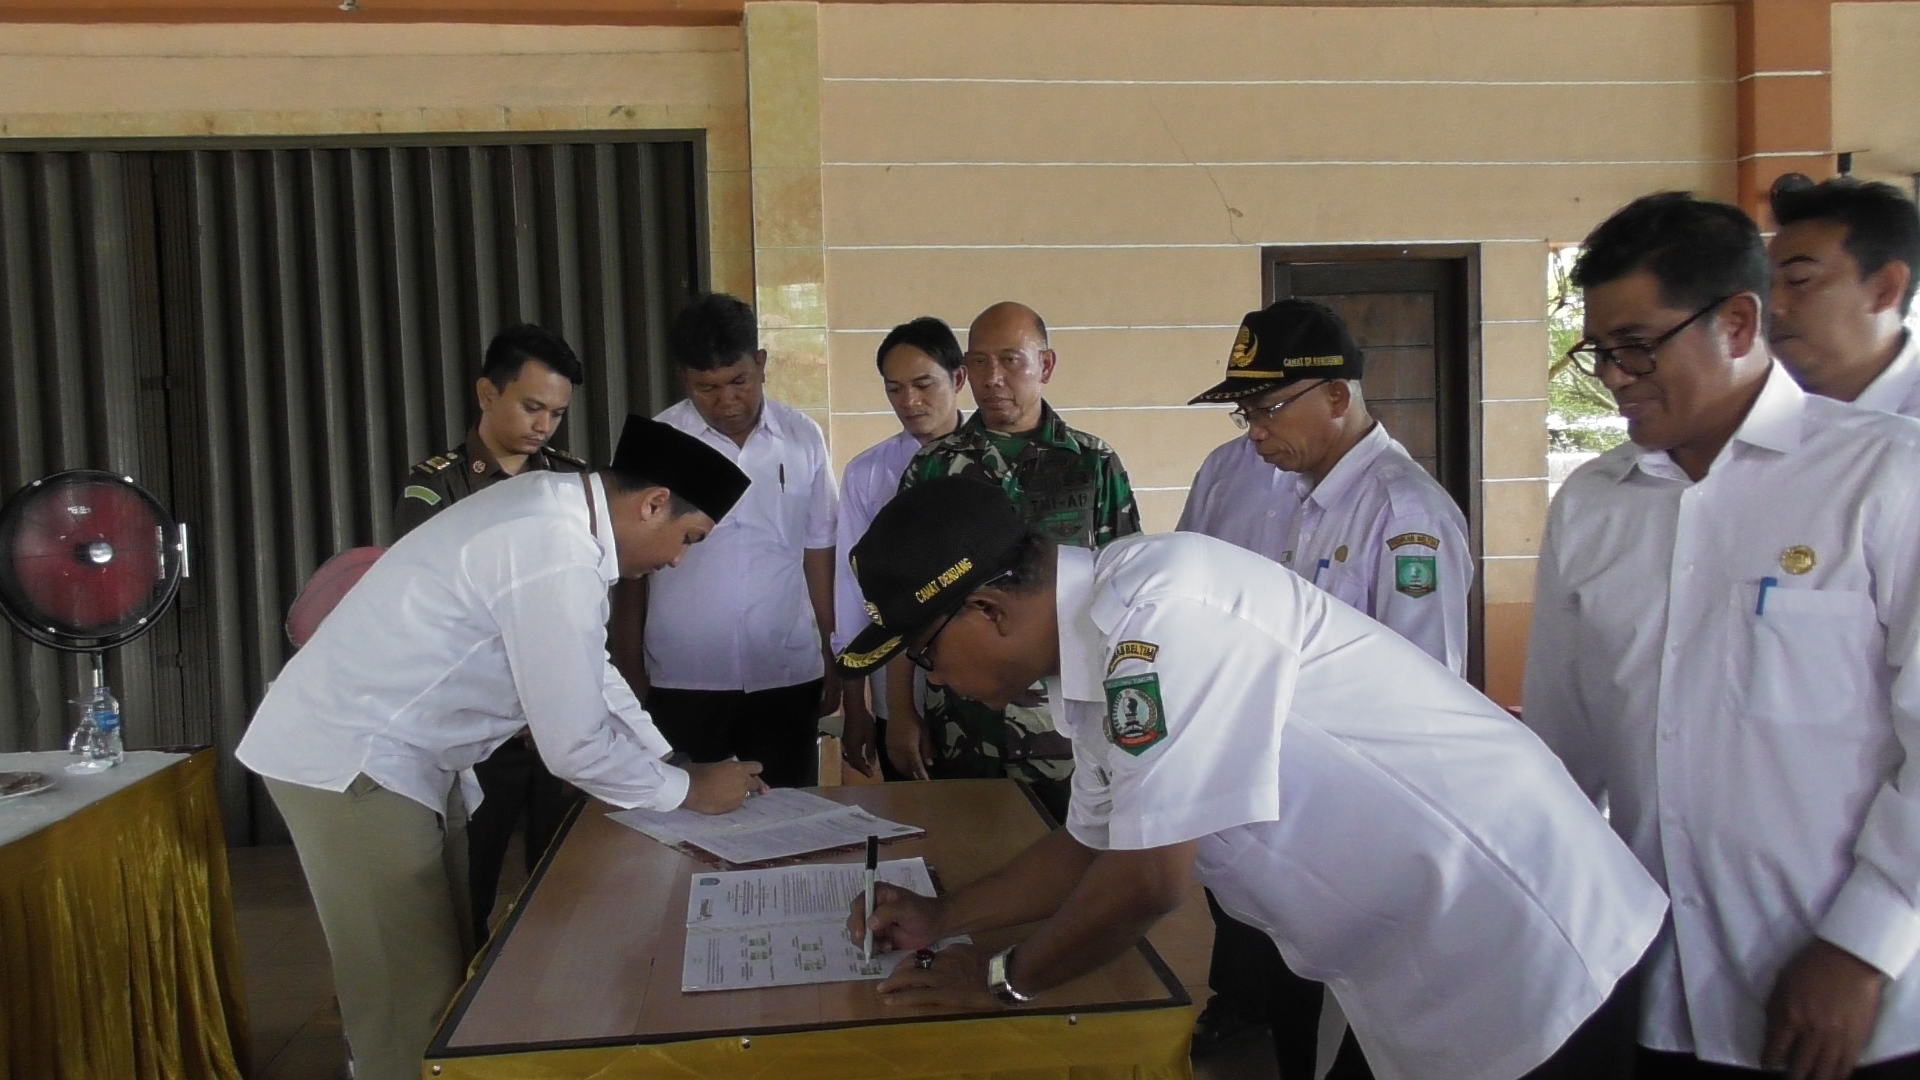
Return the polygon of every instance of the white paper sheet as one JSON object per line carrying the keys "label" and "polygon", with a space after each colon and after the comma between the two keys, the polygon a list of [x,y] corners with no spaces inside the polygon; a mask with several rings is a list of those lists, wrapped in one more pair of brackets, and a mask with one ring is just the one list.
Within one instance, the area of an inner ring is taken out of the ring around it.
{"label": "white paper sheet", "polygon": [[[871,964],[862,963],[862,942],[851,940],[846,930],[847,912],[864,887],[864,866],[858,862],[694,874],[690,892],[682,986],[684,993],[881,979],[914,954],[906,952],[878,953]],[[917,858],[880,862],[876,879],[931,897],[935,891],[924,860]],[[935,948],[970,939],[958,937],[937,943]]]}
{"label": "white paper sheet", "polygon": [[734,864],[747,865],[862,844],[870,834],[886,840],[923,834],[920,828],[878,818],[862,808],[844,805],[797,789],[775,789],[767,794],[747,799],[740,808],[724,815],[705,815],[685,809],[663,812],[636,809],[611,813],[608,817],[670,846],[688,844]]}

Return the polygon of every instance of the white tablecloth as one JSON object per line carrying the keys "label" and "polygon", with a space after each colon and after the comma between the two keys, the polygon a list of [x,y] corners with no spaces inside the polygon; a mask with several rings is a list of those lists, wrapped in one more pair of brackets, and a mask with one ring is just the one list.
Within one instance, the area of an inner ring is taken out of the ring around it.
{"label": "white tablecloth", "polygon": [[74,775],[63,771],[66,765],[78,759],[64,751],[0,754],[0,772],[33,771],[46,773],[56,785],[53,789],[32,795],[0,800],[0,845],[8,844],[66,818],[81,809],[189,757],[189,754],[152,751],[128,751],[122,764],[98,773]]}

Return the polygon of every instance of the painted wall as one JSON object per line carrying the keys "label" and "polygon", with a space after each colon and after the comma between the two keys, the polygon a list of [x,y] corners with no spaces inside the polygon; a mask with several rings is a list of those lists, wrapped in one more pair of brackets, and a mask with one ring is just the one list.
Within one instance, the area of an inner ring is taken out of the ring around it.
{"label": "painted wall", "polygon": [[1913,174],[1920,173],[1920,53],[1920,3],[1908,2],[1834,3],[1831,15],[1833,150],[1856,151],[1855,173],[1891,181],[1911,192]]}
{"label": "painted wall", "polygon": [[1489,690],[1516,701],[1545,497],[1546,256],[1550,243],[1577,242],[1603,216],[1640,193],[1676,187],[1731,198],[1735,152],[1732,7],[1486,9],[847,4],[818,7],[819,163],[831,434],[840,462],[896,429],[872,367],[873,350],[887,327],[929,313],[961,326],[996,299],[1025,300],[1049,321],[1061,362],[1048,396],[1072,423],[1114,443],[1134,476],[1149,529],[1172,528],[1196,467],[1209,449],[1236,434],[1223,411],[1179,405],[1217,378],[1241,314],[1260,303],[1262,245],[1461,242],[1481,244],[1485,567]]}
{"label": "painted wall", "polygon": [[13,25],[0,29],[0,138],[96,138],[138,136],[317,136],[411,133],[703,129],[707,132],[710,228],[715,286],[746,294],[753,274],[744,57],[739,28],[571,27],[440,25],[319,26],[311,25]]}

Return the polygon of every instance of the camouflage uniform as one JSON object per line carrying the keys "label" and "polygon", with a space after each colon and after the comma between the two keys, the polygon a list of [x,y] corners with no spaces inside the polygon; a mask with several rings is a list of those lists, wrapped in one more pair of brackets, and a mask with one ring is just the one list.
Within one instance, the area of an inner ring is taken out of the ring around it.
{"label": "camouflage uniform", "polygon": [[[1072,429],[1043,401],[1040,425],[1026,437],[990,432],[978,412],[948,437],[921,449],[906,467],[899,490],[947,475],[970,475],[997,482],[1034,527],[1056,543],[1096,549],[1114,540],[1140,531],[1139,514],[1127,475],[1115,451],[1097,437]],[[925,719],[933,734],[935,761],[932,774],[940,778],[1007,776],[1028,782],[1054,815],[1063,821],[1073,764],[1070,742],[1056,731],[1044,695],[1044,684],[1037,684],[1002,712],[931,687],[925,700]]]}

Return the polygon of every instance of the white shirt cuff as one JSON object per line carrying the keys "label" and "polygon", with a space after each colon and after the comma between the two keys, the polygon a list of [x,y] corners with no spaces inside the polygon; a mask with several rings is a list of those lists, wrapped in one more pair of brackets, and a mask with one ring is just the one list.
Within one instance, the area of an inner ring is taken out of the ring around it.
{"label": "white shirt cuff", "polygon": [[687,770],[674,766],[668,766],[663,762],[661,767],[662,783],[649,800],[647,808],[663,812],[679,808],[684,802],[690,790],[691,776]]}
{"label": "white shirt cuff", "polygon": [[1911,903],[1869,866],[1860,866],[1845,883],[1816,930],[1818,937],[1843,949],[1880,970],[1891,979],[1900,979],[1920,951],[1920,916]]}

